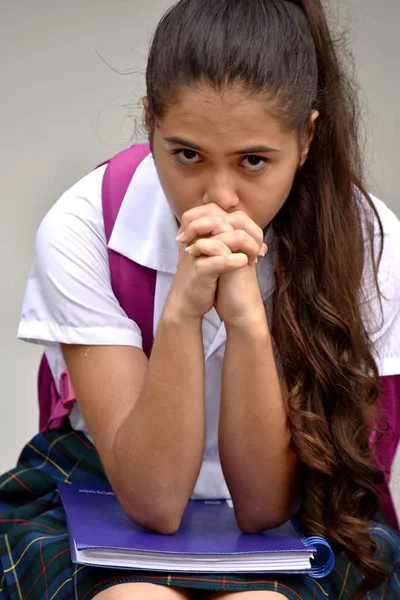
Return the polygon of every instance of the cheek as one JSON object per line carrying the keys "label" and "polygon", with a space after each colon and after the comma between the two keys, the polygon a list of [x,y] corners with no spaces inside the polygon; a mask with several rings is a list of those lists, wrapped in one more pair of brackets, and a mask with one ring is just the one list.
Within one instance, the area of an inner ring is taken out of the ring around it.
{"label": "cheek", "polygon": [[158,176],[165,195],[176,216],[180,219],[183,213],[184,213],[195,205],[198,192],[193,184],[193,181],[180,176],[172,166],[163,170],[161,166],[158,169]]}
{"label": "cheek", "polygon": [[274,182],[275,194],[277,206],[277,212],[278,212],[288,197],[292,188],[298,167],[298,163],[294,160],[288,165],[281,169],[277,170],[276,177]]}
{"label": "cheek", "polygon": [[299,162],[297,153],[292,153],[292,155],[285,160],[280,167],[276,169],[274,176],[274,183],[276,187],[277,193],[284,201],[288,196],[293,185],[294,180],[297,170],[299,166]]}
{"label": "cheek", "polygon": [[291,190],[296,172],[295,168],[285,169],[280,169],[276,168],[273,172],[272,168],[262,183],[256,184],[252,193],[247,194],[255,219],[260,224],[261,222],[263,228],[273,219],[283,206]]}

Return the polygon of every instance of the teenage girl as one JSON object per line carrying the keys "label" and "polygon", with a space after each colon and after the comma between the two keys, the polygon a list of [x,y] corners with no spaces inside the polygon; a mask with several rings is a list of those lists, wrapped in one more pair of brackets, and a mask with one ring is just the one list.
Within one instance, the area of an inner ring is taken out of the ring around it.
{"label": "teenage girl", "polygon": [[[141,329],[125,314],[112,290],[102,210],[101,188],[105,167],[97,168],[64,194],[40,224],[18,337],[43,345],[55,382],[67,368],[78,400],[65,427],[39,434],[23,451],[18,467],[0,479],[0,599],[186,600],[192,597],[246,600],[377,598],[400,598],[400,538],[379,516],[379,489],[384,477],[375,459],[373,439],[379,439],[378,393],[389,377],[392,390],[400,391],[400,223],[390,209],[366,192],[358,144],[355,95],[334,47],[320,0],[181,0],[160,21],[150,50],[144,108],[151,152],[137,168],[117,218],[108,247],[131,260],[157,271],[154,306],[154,344],[149,361],[143,351]],[[189,498],[231,498],[239,527],[252,534],[284,523],[298,507],[305,532],[325,536],[336,550],[336,568],[330,577],[317,581],[302,575],[181,575],[109,570],[72,565],[64,516],[55,485],[61,482],[110,483],[127,514],[140,525],[165,535],[176,531]]]}

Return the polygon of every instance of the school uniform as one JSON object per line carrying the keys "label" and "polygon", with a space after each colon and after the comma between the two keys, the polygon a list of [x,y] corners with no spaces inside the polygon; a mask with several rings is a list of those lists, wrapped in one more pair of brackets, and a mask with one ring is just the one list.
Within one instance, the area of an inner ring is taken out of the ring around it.
{"label": "school uniform", "polygon": [[[108,247],[131,260],[156,271],[154,307],[154,336],[177,269],[178,252],[176,220],[162,190],[152,156],[148,155],[139,166],[129,186],[107,247],[102,210],[102,182],[106,166],[96,169],[67,191],[51,209],[40,226],[36,239],[34,262],[29,276],[18,333],[18,338],[43,345],[56,385],[66,368],[60,344],[142,346],[142,334],[138,325],[128,317],[116,299],[111,284],[108,257]],[[349,564],[344,556],[338,557],[335,573],[325,580],[315,581],[307,576],[284,576],[244,575],[226,576],[180,575],[119,571],[78,566],[71,563],[64,514],[56,489],[57,483],[65,480],[95,485],[107,480],[78,406],[75,405],[64,429],[40,433],[24,450],[17,468],[0,478],[0,599],[50,598],[56,600],[75,598],[88,600],[103,589],[120,582],[145,581],[206,590],[237,591],[261,589],[278,591],[292,599],[317,599],[336,598],[354,588],[358,577],[348,578],[344,585],[342,576]],[[383,325],[377,321],[379,300],[369,293],[370,272],[366,271],[363,301],[363,314],[374,345],[376,359],[382,376],[400,375],[400,254],[398,247],[400,224],[394,214],[379,200],[374,199],[385,230],[385,246],[380,269],[380,278],[383,294]],[[229,498],[229,492],[222,472],[218,450],[218,425],[222,367],[226,338],[225,328],[214,308],[203,318],[203,336],[205,363],[206,436],[203,462],[192,498]],[[374,534],[388,563],[395,566],[394,573],[384,588],[385,593],[400,596],[400,539],[394,531],[381,524]],[[259,281],[269,323],[272,324],[272,299],[274,291],[275,239],[271,228],[266,238],[270,251],[258,264]],[[384,596],[371,594],[371,600]]]}

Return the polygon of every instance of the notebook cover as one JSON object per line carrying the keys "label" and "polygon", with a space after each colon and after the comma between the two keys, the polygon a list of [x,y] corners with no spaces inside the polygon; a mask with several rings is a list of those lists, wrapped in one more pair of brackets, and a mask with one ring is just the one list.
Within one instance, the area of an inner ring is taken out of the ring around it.
{"label": "notebook cover", "polygon": [[66,513],[70,532],[75,541],[78,550],[93,548],[104,548],[172,554],[208,555],[262,553],[269,552],[307,552],[316,549],[305,544],[290,522],[277,529],[257,535],[243,534],[237,526],[233,508],[225,501],[213,501],[191,500],[184,514],[180,528],[176,534],[165,536],[150,532],[133,523],[123,511],[116,497],[110,488],[86,488],[80,485],[60,484],[59,490]]}

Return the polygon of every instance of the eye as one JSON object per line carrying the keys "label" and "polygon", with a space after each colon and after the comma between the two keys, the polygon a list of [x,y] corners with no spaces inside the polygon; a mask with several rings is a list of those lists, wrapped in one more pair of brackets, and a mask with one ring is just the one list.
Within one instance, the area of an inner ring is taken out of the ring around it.
{"label": "eye", "polygon": [[200,158],[197,152],[193,150],[187,149],[180,149],[172,151],[176,161],[183,165],[191,165],[196,164],[200,162]]}
{"label": "eye", "polygon": [[263,170],[267,162],[267,159],[263,157],[255,155],[245,157],[242,161],[242,164],[247,170],[255,172]]}

